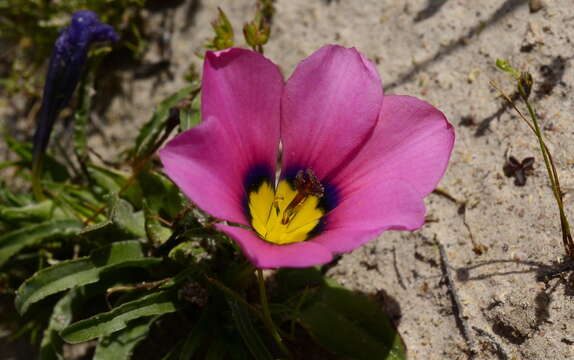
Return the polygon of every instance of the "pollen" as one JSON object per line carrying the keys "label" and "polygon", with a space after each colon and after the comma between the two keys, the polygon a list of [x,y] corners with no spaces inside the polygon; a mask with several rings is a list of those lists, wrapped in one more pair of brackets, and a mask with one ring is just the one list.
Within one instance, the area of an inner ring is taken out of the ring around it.
{"label": "pollen", "polygon": [[253,228],[262,239],[275,244],[283,245],[307,240],[318,225],[325,212],[319,205],[324,189],[311,170],[299,171],[294,181],[286,180],[281,180],[275,189],[267,182],[262,182],[260,186],[249,194],[249,209],[251,217],[251,224]]}

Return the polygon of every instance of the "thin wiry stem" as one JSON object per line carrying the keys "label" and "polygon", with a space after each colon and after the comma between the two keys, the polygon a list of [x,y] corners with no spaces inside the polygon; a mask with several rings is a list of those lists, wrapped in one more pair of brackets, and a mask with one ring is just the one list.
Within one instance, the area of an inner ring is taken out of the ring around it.
{"label": "thin wiry stem", "polygon": [[504,93],[492,80],[491,85],[499,92],[514,109],[522,120],[527,124],[537,137],[549,179],[551,183],[552,190],[558,206],[560,218],[563,243],[567,256],[574,258],[574,243],[571,232],[570,226],[565,213],[564,208],[561,189],[557,171],[554,163],[553,158],[544,141],[540,127],[538,123],[538,118],[534,109],[530,103],[527,96],[521,96],[526,105],[531,121],[528,121],[509,96]]}
{"label": "thin wiry stem", "polygon": [[549,178],[551,179],[553,192],[556,199],[559,210],[560,216],[562,234],[565,250],[568,256],[574,259],[574,241],[573,241],[569,224],[565,214],[562,198],[562,193],[556,168],[550,153],[543,140],[536,113],[527,98],[524,98],[524,100],[536,131],[535,132],[538,138],[541,149],[543,155]]}
{"label": "thin wiry stem", "polygon": [[268,329],[278,346],[287,358],[292,358],[291,354],[285,345],[272,319],[268,304],[265,283],[263,278],[263,274],[261,269],[257,269],[257,274],[259,286],[260,298],[261,304],[263,309],[264,321],[265,325]]}

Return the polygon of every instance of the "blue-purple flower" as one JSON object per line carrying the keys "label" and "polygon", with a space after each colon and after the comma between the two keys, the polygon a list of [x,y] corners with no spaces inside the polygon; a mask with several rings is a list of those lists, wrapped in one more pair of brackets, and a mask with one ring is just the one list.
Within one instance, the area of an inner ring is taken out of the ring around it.
{"label": "blue-purple flower", "polygon": [[37,178],[41,170],[41,160],[48,144],[53,126],[60,112],[69,102],[82,74],[90,46],[94,42],[119,40],[119,36],[110,25],[101,23],[95,13],[91,11],[84,10],[73,13],[70,25],[62,30],[56,42],[51,56],[45,84],[41,109],[39,113],[36,131],[34,138],[34,173]]}

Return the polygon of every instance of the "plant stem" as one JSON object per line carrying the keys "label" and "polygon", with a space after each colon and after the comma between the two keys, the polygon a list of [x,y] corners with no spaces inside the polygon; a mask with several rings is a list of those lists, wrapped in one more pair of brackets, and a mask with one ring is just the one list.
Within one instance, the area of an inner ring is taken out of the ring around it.
{"label": "plant stem", "polygon": [[570,226],[565,214],[562,198],[562,192],[560,186],[558,175],[552,156],[545,143],[538,123],[538,119],[534,110],[534,109],[528,100],[528,96],[521,96],[525,103],[533,123],[529,122],[509,96],[504,93],[492,80],[490,83],[506,100],[515,110],[519,116],[530,128],[535,134],[538,140],[551,184],[552,190],[558,206],[559,210],[563,242],[566,254],[571,258],[574,259],[574,243],[571,232]]}
{"label": "plant stem", "polygon": [[266,289],[263,277],[263,273],[261,269],[256,269],[257,273],[258,281],[259,285],[260,299],[263,310],[264,318],[263,316],[264,322],[278,346],[281,350],[288,358],[292,358],[291,354],[284,344],[280,335],[272,319],[267,299]]}
{"label": "plant stem", "polygon": [[35,199],[38,203],[39,202],[45,199],[41,182],[43,180],[41,179],[43,170],[44,160],[44,155],[40,154],[38,157],[33,160],[32,169],[32,188]]}
{"label": "plant stem", "polygon": [[526,105],[534,127],[535,133],[538,139],[543,157],[551,183],[553,192],[559,209],[560,218],[563,241],[566,253],[572,258],[574,258],[574,242],[572,238],[570,227],[564,211],[564,207],[562,199],[562,192],[561,190],[557,172],[552,158],[547,148],[543,139],[536,114],[533,108],[527,98],[523,98]]}

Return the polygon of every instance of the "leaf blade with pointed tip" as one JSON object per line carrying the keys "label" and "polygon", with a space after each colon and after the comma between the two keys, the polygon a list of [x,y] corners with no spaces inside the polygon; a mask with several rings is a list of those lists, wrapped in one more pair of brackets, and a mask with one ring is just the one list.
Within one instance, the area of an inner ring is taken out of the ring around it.
{"label": "leaf blade with pointed tip", "polygon": [[109,335],[100,340],[96,348],[93,360],[128,360],[131,358],[133,351],[138,344],[145,339],[153,322],[158,317],[149,317],[136,319],[130,322],[130,326],[122,330]]}
{"label": "leaf blade with pointed tip", "polygon": [[338,356],[360,360],[369,359],[402,360],[406,359],[406,350],[400,336],[385,313],[380,310],[375,303],[365,296],[357,294],[338,286],[334,286],[332,281],[318,289],[317,298],[301,311],[301,323],[318,343]]}
{"label": "leaf blade with pointed tip", "polygon": [[78,233],[82,226],[79,221],[70,219],[66,220],[56,220],[48,221],[38,224],[34,224],[8,233],[4,235],[0,236],[0,267],[11,257],[26,247],[36,245],[46,240],[58,237],[67,237],[72,236]]}
{"label": "leaf blade with pointed tip", "polygon": [[138,241],[127,241],[123,242],[117,242],[96,250],[88,257],[66,261],[39,271],[19,287],[15,301],[16,308],[20,314],[24,314],[31,305],[50,295],[75,287],[97,282],[103,273],[125,267],[147,267],[162,262],[157,258],[145,258]]}
{"label": "leaf blade with pointed tip", "polygon": [[171,289],[150,294],[139,299],[121,305],[108,312],[96,315],[90,318],[76,322],[64,329],[60,334],[65,341],[69,343],[78,343],[83,342],[111,334],[127,327],[129,321],[143,317],[160,315],[176,311],[182,307],[183,303],[177,299],[177,293]]}

